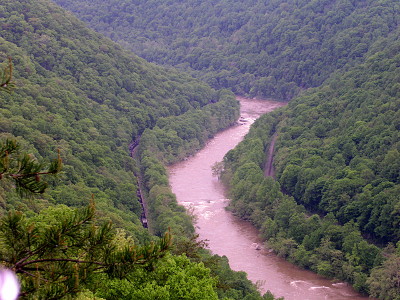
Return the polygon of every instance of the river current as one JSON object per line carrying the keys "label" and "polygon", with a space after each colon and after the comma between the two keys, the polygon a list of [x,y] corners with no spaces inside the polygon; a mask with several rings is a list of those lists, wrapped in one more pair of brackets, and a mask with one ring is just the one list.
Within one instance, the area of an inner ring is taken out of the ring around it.
{"label": "river current", "polygon": [[244,271],[248,274],[248,278],[258,285],[262,294],[268,290],[278,297],[283,297],[287,300],[343,300],[350,299],[354,300],[369,299],[360,295],[345,283],[328,280],[312,272],[301,269],[278,257],[274,253],[264,246],[256,228],[249,223],[234,216],[225,209],[229,202],[225,188],[212,173],[211,167],[216,162],[222,161],[224,155],[241,141],[248,131],[251,125],[260,115],[270,112],[284,104],[280,102],[239,98],[241,105],[241,118],[238,124],[221,132],[208,142],[206,146],[193,156],[184,161],[175,164],[169,167],[169,179],[172,190],[176,195],[179,203],[191,209],[197,218],[196,224],[196,230],[201,240],[207,240],[209,249],[215,254],[228,256],[231,268],[237,271]]}

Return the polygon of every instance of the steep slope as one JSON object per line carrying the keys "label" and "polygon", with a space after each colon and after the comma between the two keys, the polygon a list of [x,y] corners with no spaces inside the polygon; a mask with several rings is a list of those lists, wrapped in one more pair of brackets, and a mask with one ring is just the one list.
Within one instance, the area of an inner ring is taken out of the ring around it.
{"label": "steep slope", "polygon": [[[287,117],[287,123],[282,129],[276,154],[278,178],[284,188],[300,202],[313,210],[325,213],[333,212],[338,220],[343,224],[351,220],[357,222],[363,232],[383,243],[396,242],[400,240],[400,226],[396,204],[400,200],[396,196],[400,182],[400,137],[399,133],[400,101],[400,74],[399,37],[398,32],[394,39],[390,39],[379,46],[380,50],[370,56],[367,61],[350,72],[329,81],[328,85],[319,91],[310,92],[296,101],[296,107],[290,105]],[[288,155],[284,154],[285,149],[297,149]],[[299,166],[301,170],[298,174],[295,166]],[[314,170],[308,174],[309,166]]]}
{"label": "steep slope", "polygon": [[376,1],[372,0],[335,0],[331,1],[285,0],[261,1],[254,0],[236,1],[230,0],[202,1],[194,0],[182,1],[174,0],[170,1],[112,0],[103,1],[73,0],[53,0],[57,3],[70,10],[96,30],[105,34],[122,45],[150,61],[177,66],[191,72],[213,86],[231,88],[235,93],[289,100],[302,89],[320,85],[334,71],[361,62],[373,42],[386,36],[399,25],[400,6],[397,0]]}
{"label": "steep slope", "polygon": [[[109,40],[86,28],[84,24],[47,1],[2,1],[1,6],[0,54],[3,61],[10,55],[15,66],[14,77],[18,87],[12,95],[1,95],[1,135],[8,133],[20,138],[27,147],[39,158],[53,156],[59,148],[65,165],[62,183],[49,192],[47,201],[72,205],[82,205],[94,193],[99,208],[104,209],[104,214],[118,223],[124,222],[130,228],[137,219],[132,213],[140,214],[140,208],[136,200],[136,181],[133,175],[133,161],[129,158],[128,145],[142,133],[144,129],[155,125],[158,118],[181,114],[187,111],[218,101],[218,94],[207,86],[181,74],[154,66],[124,51]],[[18,204],[3,199],[3,206],[9,208]]]}
{"label": "steep slope", "polygon": [[[242,298],[262,299],[256,288],[247,278],[245,274],[232,271],[226,259],[210,255],[193,236],[193,226],[186,212],[171,201],[154,207],[155,212],[164,211],[164,218],[160,218],[160,236],[170,227],[175,236],[173,246],[167,245],[168,240],[152,235],[141,226],[138,217],[142,212],[136,194],[136,175],[143,171],[145,185],[154,173],[153,164],[164,168],[161,159],[165,152],[164,162],[171,161],[173,155],[180,157],[200,147],[207,137],[231,123],[237,116],[239,107],[234,95],[228,91],[217,91],[189,76],[150,64],[89,29],[82,22],[47,0],[7,0],[0,3],[0,58],[8,67],[8,56],[12,57],[16,90],[11,94],[3,92],[4,86],[0,90],[0,144],[8,137],[15,138],[31,159],[45,162],[57,156],[57,148],[64,163],[63,174],[56,180],[49,180],[50,186],[45,193],[29,199],[21,198],[13,191],[14,187],[0,175],[0,263],[19,272],[22,285],[21,299],[55,299],[64,296],[73,298],[80,292],[79,299],[95,298],[148,299],[151,294],[154,298],[175,299],[176,294],[195,299]],[[141,135],[144,143],[141,163],[149,163],[141,166],[130,157],[129,144],[137,144]],[[2,172],[9,156],[0,145]],[[147,157],[144,153],[146,149],[152,152]],[[263,299],[274,299],[271,294]],[[92,194],[94,199],[88,207]],[[144,171],[150,165],[149,173]]]}
{"label": "steep slope", "polygon": [[[233,200],[231,206],[232,210],[241,217],[250,220],[260,228],[269,245],[279,254],[300,265],[326,276],[339,278],[350,282],[359,290],[381,299],[396,299],[400,293],[398,282],[391,279],[399,277],[399,270],[395,267],[400,261],[399,185],[400,141],[400,84],[400,32],[398,28],[389,37],[374,44],[365,62],[328,80],[323,86],[306,92],[279,112],[260,118],[245,141],[236,149],[226,155],[226,165],[233,173],[230,182]],[[263,176],[263,168],[270,142],[275,133],[278,137],[275,149],[276,182]]]}
{"label": "steep slope", "polygon": [[[244,142],[226,156],[226,178],[230,181],[232,197],[232,210],[242,218],[250,220],[259,227],[272,248],[280,255],[302,266],[326,276],[347,280],[357,289],[382,299],[396,299],[400,293],[397,280],[400,260],[399,227],[399,101],[399,2],[394,0],[376,1],[242,1],[200,1],[126,1],[117,5],[112,1],[101,2],[85,1],[78,7],[77,2],[56,0],[70,9],[93,27],[129,48],[152,60],[185,68],[215,86],[231,87],[234,92],[288,99],[307,89],[289,104],[288,108],[260,119]],[[278,133],[275,156],[277,182],[265,177],[262,170],[271,136]],[[170,195],[163,193],[165,202]],[[322,84],[321,88],[309,89]]]}

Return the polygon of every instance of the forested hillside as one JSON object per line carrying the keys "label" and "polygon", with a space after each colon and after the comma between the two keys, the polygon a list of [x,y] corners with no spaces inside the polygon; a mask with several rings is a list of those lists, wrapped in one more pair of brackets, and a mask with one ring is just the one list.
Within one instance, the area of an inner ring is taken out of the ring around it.
{"label": "forested hillside", "polygon": [[[34,4],[23,1],[2,2],[1,53],[3,61],[12,56],[14,67],[14,78],[18,87],[12,95],[2,95],[1,131],[17,137],[39,158],[46,158],[56,154],[56,149],[60,149],[64,164],[64,175],[59,184],[47,194],[47,201],[75,206],[84,204],[93,192],[99,207],[107,207],[109,217],[134,222],[137,218],[131,213],[137,213],[140,208],[135,200],[135,179],[133,175],[133,162],[129,157],[128,145],[147,128],[154,127],[158,118],[180,114],[219,100],[216,92],[206,86],[172,70],[158,68],[124,51],[110,41],[91,31],[73,17],[66,14],[53,4],[43,1]],[[113,208],[121,208],[124,212],[113,213]],[[12,207],[14,203],[7,201],[6,207]]]}
{"label": "forested hillside", "polygon": [[[262,298],[243,273],[230,271],[226,258],[210,255],[195,238],[192,218],[177,202],[169,187],[165,164],[179,160],[202,147],[208,138],[237,119],[239,108],[232,91],[213,89],[228,88],[237,94],[292,100],[288,106],[257,121],[244,142],[226,155],[223,178],[230,187],[232,202],[230,208],[235,214],[254,223],[275,253],[324,276],[349,281],[357,290],[382,299],[399,299],[400,241],[400,145],[399,141],[400,73],[400,5],[398,0],[294,0],[194,1],[90,0],[53,1],[69,9],[93,28],[122,44],[118,45],[94,31],[49,0],[5,0],[0,3],[0,62],[3,61],[0,94],[0,263],[17,271],[22,281],[22,298],[53,299],[67,295],[81,299],[175,299],[177,294],[187,299],[274,299],[269,293]],[[30,174],[32,186],[49,184],[45,193],[23,198],[14,190],[23,170],[37,170]],[[272,138],[277,135],[275,150],[276,181],[264,175],[265,162]],[[137,196],[138,183],[147,202],[149,230],[142,228],[139,218],[143,210]],[[184,69],[204,81],[196,80],[169,67],[161,67],[148,63],[143,59]],[[49,173],[37,162],[49,162],[55,158],[64,165],[60,173],[58,164]],[[49,178],[44,173],[57,174]]]}
{"label": "forested hillside", "polygon": [[215,87],[231,88],[235,93],[289,100],[305,88],[318,86],[335,71],[363,61],[373,42],[385,37],[398,27],[400,15],[400,3],[396,0],[319,0],[315,1],[303,0],[273,0],[269,1],[249,0],[239,1],[229,0],[207,1],[190,0],[182,1],[103,0],[53,0],[57,3],[70,10],[96,30],[103,33],[145,59],[159,63],[173,65],[188,71]]}
{"label": "forested hillside", "polygon": [[[257,121],[245,141],[226,155],[226,177],[231,187],[232,211],[245,219],[250,220],[259,227],[268,244],[280,255],[304,267],[323,275],[349,281],[357,289],[380,299],[399,299],[400,291],[399,279],[400,253],[400,154],[400,84],[400,32],[398,28],[389,37],[373,44],[365,63],[359,65],[346,72],[331,77],[323,86],[308,91],[288,104],[287,108],[263,117]],[[270,177],[264,177],[264,163],[274,134],[278,135],[275,151],[276,182]]]}
{"label": "forested hillside", "polygon": [[[175,221],[161,224],[153,223],[157,236],[143,228],[139,220],[141,206],[137,198],[137,175],[143,171],[144,186],[152,193],[145,161],[164,167],[163,163],[195,151],[211,135],[234,121],[238,114],[238,104],[231,92],[215,90],[201,82],[174,70],[155,66],[128,52],[108,39],[87,28],[85,24],[47,0],[8,0],[0,2],[0,57],[1,61],[0,116],[0,264],[18,272],[22,285],[21,299],[58,299],[62,297],[77,297],[81,299],[146,299],[152,298],[173,299],[178,294],[188,299],[243,299],[248,295],[254,299],[262,298],[244,274],[231,271],[226,259],[208,254],[193,237],[193,226],[184,209],[170,210],[167,217]],[[129,145],[141,136],[144,142],[150,140],[153,130],[160,141],[150,145],[159,149],[150,153],[141,150],[141,162],[135,162],[130,156]],[[21,178],[31,178],[28,185],[39,194],[27,196],[27,186],[18,187]],[[60,164],[54,166],[47,172],[44,166],[59,155]],[[155,213],[169,206],[165,203],[150,205]],[[169,227],[173,234],[172,241],[170,233],[164,236]],[[46,173],[54,173],[57,177],[46,177]],[[182,228],[179,218],[188,226]],[[14,191],[17,186],[23,197]],[[185,126],[174,126],[184,121]],[[263,299],[274,299],[270,294]]]}

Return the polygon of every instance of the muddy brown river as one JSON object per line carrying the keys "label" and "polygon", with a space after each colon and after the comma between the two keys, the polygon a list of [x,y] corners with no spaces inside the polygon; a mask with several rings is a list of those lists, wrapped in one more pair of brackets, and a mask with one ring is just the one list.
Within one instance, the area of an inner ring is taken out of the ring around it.
{"label": "muddy brown river", "polygon": [[211,166],[216,162],[222,161],[224,155],[241,141],[249,129],[251,124],[261,115],[282,106],[280,102],[254,100],[238,98],[241,102],[241,125],[234,126],[218,134],[201,150],[195,155],[186,160],[169,167],[169,177],[172,190],[176,195],[179,203],[192,209],[197,218],[196,229],[201,240],[208,240],[209,249],[215,254],[228,256],[231,268],[238,271],[244,271],[248,274],[248,278],[259,285],[261,292],[269,290],[277,297],[283,297],[287,300],[320,300],[324,299],[335,300],[350,299],[354,300],[369,299],[359,295],[351,287],[344,283],[327,280],[309,271],[303,270],[276,256],[264,246],[256,228],[249,223],[239,219],[224,209],[230,200],[226,198],[226,192],[222,184],[212,174]]}

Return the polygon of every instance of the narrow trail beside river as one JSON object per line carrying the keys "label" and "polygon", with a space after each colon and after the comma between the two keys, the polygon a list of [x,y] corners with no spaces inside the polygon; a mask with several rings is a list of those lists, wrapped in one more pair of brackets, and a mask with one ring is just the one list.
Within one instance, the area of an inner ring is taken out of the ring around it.
{"label": "narrow trail beside river", "polygon": [[211,167],[217,162],[221,161],[226,153],[240,142],[248,131],[251,125],[261,114],[269,112],[283,105],[283,103],[272,101],[259,101],[240,98],[241,104],[241,112],[240,125],[234,126],[218,134],[201,150],[197,154],[185,161],[169,166],[169,177],[172,190],[176,195],[179,203],[187,207],[191,207],[197,217],[196,228],[201,240],[208,240],[209,249],[215,254],[228,256],[232,269],[239,271],[245,271],[254,283],[258,282],[262,292],[269,290],[277,297],[284,296],[286,300],[354,300],[369,299],[361,296],[345,283],[329,281],[309,271],[303,270],[276,256],[269,249],[264,247],[256,228],[249,223],[239,219],[225,209],[229,202],[225,188],[212,173]]}

